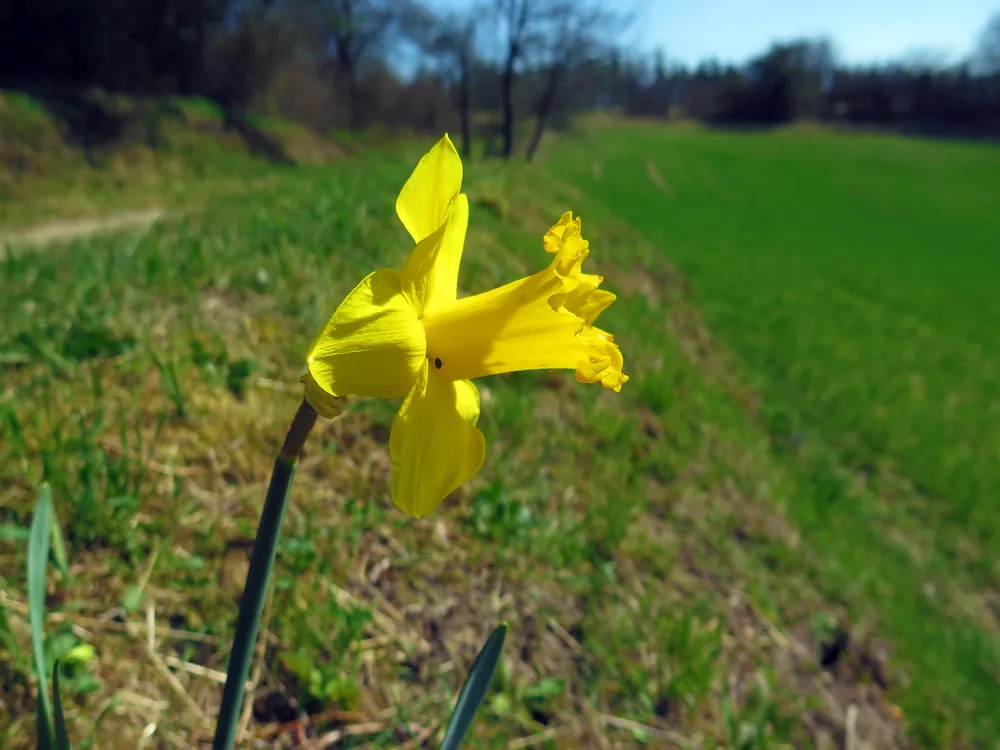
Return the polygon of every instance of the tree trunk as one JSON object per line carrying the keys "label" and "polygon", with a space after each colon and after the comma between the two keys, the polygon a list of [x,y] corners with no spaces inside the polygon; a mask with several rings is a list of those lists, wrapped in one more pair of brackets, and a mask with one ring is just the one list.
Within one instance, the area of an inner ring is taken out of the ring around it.
{"label": "tree trunk", "polygon": [[510,46],[502,80],[502,98],[503,116],[502,135],[503,141],[502,152],[504,159],[509,159],[513,152],[514,138],[514,118],[513,89],[515,77],[514,66],[517,55],[517,46]]}
{"label": "tree trunk", "polygon": [[555,96],[562,73],[562,67],[557,65],[550,70],[545,89],[539,99],[536,112],[536,127],[526,155],[527,161],[531,162],[542,139],[546,122],[555,100]]}
{"label": "tree trunk", "polygon": [[[362,99],[354,50],[354,44],[355,40],[352,33],[348,31],[338,33],[334,38],[336,50],[337,67],[341,86],[346,84],[348,105],[348,125],[351,130],[360,130],[362,123]],[[349,20],[351,16],[351,5],[347,2],[345,14]]]}
{"label": "tree trunk", "polygon": [[539,109],[536,116],[536,125],[534,133],[527,149],[526,158],[528,162],[532,161],[543,136],[547,115],[547,111],[543,109]]}
{"label": "tree trunk", "polygon": [[508,0],[506,7],[508,14],[508,36],[507,56],[502,79],[502,95],[503,117],[502,135],[503,139],[503,157],[508,160],[513,153],[514,141],[515,116],[513,98],[513,90],[515,82],[515,68],[520,56],[526,28],[530,15],[531,0]]}
{"label": "tree trunk", "polygon": [[461,123],[462,153],[467,160],[471,157],[471,90],[471,62],[468,55],[463,55],[460,63],[459,104]]}
{"label": "tree trunk", "polygon": [[361,87],[352,74],[348,83],[349,115],[349,126],[352,131],[359,131],[363,129],[365,122],[363,95]]}

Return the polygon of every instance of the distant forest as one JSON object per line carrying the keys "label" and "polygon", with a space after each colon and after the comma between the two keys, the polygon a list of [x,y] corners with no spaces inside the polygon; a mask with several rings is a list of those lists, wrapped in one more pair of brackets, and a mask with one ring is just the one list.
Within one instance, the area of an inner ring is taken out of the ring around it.
{"label": "distant forest", "polygon": [[624,48],[623,40],[641,19],[596,0],[496,0],[470,3],[468,12],[437,13],[417,0],[4,0],[0,5],[0,88],[24,90],[51,99],[97,90],[149,97],[203,96],[217,102],[233,125],[250,113],[281,116],[319,130],[383,127],[425,131],[458,130],[467,149],[473,131],[493,137],[497,154],[511,156],[522,145],[530,159],[546,127],[564,125],[574,111],[611,108],[633,116],[694,119],[729,126],[765,126],[805,119],[942,134],[1000,136],[1000,13],[984,27],[970,60],[945,64],[925,55],[880,65],[851,66],[840,63],[829,41],[806,39],[777,44],[740,66],[707,61],[693,68],[670,63],[666,54],[638,55]]}

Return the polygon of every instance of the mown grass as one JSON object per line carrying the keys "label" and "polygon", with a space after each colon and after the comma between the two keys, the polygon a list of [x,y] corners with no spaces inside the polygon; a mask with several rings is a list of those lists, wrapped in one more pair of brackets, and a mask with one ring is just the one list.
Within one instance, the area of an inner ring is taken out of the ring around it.
{"label": "mown grass", "polygon": [[878,610],[878,632],[896,641],[914,666],[903,704],[929,745],[950,744],[956,735],[997,736],[996,712],[989,709],[998,689],[997,625],[1000,614],[1000,377],[1000,356],[991,344],[1000,319],[1000,253],[995,239],[1000,235],[1000,148],[875,136],[790,132],[737,135],[636,126],[595,133],[560,149],[550,166],[608,212],[625,220],[662,248],[688,278],[711,330],[734,356],[761,398],[755,417],[770,435],[773,453],[796,480],[786,509],[822,558],[829,588],[854,591]]}
{"label": "mown grass", "polygon": [[[601,320],[621,344],[631,378],[620,396],[575,383],[570,373],[524,373],[481,382],[488,455],[484,471],[425,521],[408,520],[389,503],[387,439],[396,403],[358,400],[341,420],[320,425],[306,447],[286,520],[249,733],[287,746],[334,731],[342,745],[416,746],[435,734],[475,650],[500,617],[511,621],[504,665],[474,733],[483,747],[707,746],[744,748],[865,741],[874,744],[970,744],[992,725],[982,678],[940,652],[929,672],[896,616],[918,615],[948,638],[966,621],[946,569],[909,559],[906,583],[934,581],[944,605],[901,587],[898,603],[876,597],[903,565],[855,508],[876,494],[868,484],[820,521],[810,501],[821,479],[838,491],[860,484],[826,442],[802,456],[761,415],[782,404],[751,367],[719,347],[692,301],[687,281],[670,263],[678,242],[697,233],[658,203],[616,205],[617,191],[630,195],[628,151],[640,132],[651,153],[669,153],[672,136],[632,129],[601,135],[602,163],[595,168],[593,143],[560,142],[545,167],[480,163],[466,165],[473,214],[460,283],[464,292],[480,291],[543,267],[542,233],[566,208],[585,211],[585,234],[593,244],[590,266],[621,296]],[[251,541],[272,460],[296,406],[304,348],[337,303],[368,270],[400,263],[409,247],[393,212],[394,197],[425,144],[407,144],[321,169],[274,169],[258,191],[210,198],[197,210],[139,233],[83,239],[39,252],[14,251],[2,262],[0,443],[3,619],[0,623],[0,748],[29,744],[33,699],[24,598],[24,535],[38,480],[49,480],[67,547],[65,568],[50,578],[50,658],[85,640],[97,648],[93,662],[76,665],[67,686],[76,745],[136,747],[144,732],[165,746],[198,745],[215,708]],[[690,134],[691,148],[716,148],[711,136]],[[722,222],[702,227],[709,251]]]}

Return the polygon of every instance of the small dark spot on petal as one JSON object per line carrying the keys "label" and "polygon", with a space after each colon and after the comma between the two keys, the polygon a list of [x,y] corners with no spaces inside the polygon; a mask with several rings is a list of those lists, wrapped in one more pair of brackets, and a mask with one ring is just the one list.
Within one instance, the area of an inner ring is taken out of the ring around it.
{"label": "small dark spot on petal", "polygon": [[434,364],[437,369],[441,369],[442,365],[442,362],[440,358],[435,358],[434,360]]}

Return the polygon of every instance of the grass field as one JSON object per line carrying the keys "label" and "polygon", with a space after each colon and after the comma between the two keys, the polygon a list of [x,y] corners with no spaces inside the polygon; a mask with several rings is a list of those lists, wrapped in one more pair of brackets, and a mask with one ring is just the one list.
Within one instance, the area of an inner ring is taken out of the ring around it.
{"label": "grass field", "polygon": [[[620,298],[601,320],[614,332],[632,377],[620,396],[575,383],[569,373],[517,374],[482,382],[487,461],[480,475],[426,520],[409,521],[389,503],[387,437],[396,404],[363,400],[309,439],[286,523],[248,733],[286,746],[323,747],[322,734],[337,731],[339,746],[417,747],[437,730],[477,646],[500,617],[511,621],[505,664],[473,732],[482,747],[781,746],[990,746],[997,734],[997,491],[1000,486],[997,355],[988,345],[1000,311],[995,294],[999,151],[990,148],[823,134],[726,135],[620,123],[556,140],[539,166],[471,163],[465,169],[472,214],[460,287],[472,294],[547,264],[540,237],[566,208],[580,212],[593,249],[588,264]],[[394,197],[425,145],[404,143],[321,167],[275,168],[238,194],[219,191],[176,218],[147,229],[10,254],[0,265],[0,534],[0,748],[29,746],[33,705],[23,571],[24,539],[38,480],[50,480],[67,549],[67,564],[50,577],[50,657],[91,642],[96,657],[75,667],[67,686],[75,747],[196,747],[216,706],[251,538],[274,455],[301,395],[297,382],[305,349],[340,298],[372,268],[399,264],[410,248],[393,212]],[[308,729],[289,723],[304,712],[320,718]]]}
{"label": "grass field", "polygon": [[854,590],[877,609],[878,629],[913,658],[912,693],[928,693],[916,710],[928,713],[941,689],[970,702],[969,724],[981,719],[997,689],[996,633],[1000,604],[1000,352],[993,344],[1000,321],[1000,213],[1000,148],[872,136],[791,132],[745,135],[674,131],[638,126],[572,144],[557,154],[550,167],[660,247],[689,280],[708,324],[761,399],[753,418],[769,433],[773,452],[797,482],[786,511],[824,561],[824,574],[832,590]]}

